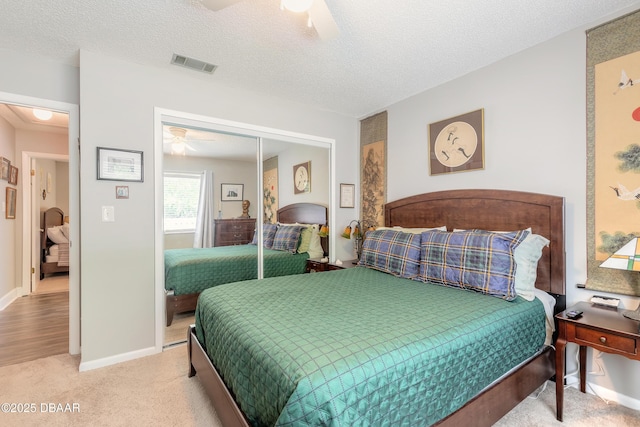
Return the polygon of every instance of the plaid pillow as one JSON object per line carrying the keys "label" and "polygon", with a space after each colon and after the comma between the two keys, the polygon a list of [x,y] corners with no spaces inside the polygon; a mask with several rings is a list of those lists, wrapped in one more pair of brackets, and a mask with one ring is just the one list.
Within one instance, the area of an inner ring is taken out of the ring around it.
{"label": "plaid pillow", "polygon": [[277,228],[273,242],[272,249],[277,250],[286,251],[294,253],[297,251],[298,245],[300,238],[301,231],[306,227],[302,226],[282,226],[282,225]]}
{"label": "plaid pillow", "polygon": [[[276,224],[268,223],[263,223],[263,246],[268,249],[272,248],[275,235],[276,234],[277,226]],[[249,244],[257,245],[258,241],[257,234],[257,230],[254,230],[253,241]]]}
{"label": "plaid pillow", "polygon": [[368,267],[395,275],[396,276],[406,278],[416,278],[419,274],[420,262],[419,264],[421,235],[387,229],[367,232],[363,244],[362,252],[359,265]]}
{"label": "plaid pillow", "polygon": [[528,234],[528,230],[506,233],[499,233],[471,231],[455,232],[427,231],[422,233],[420,271],[420,280],[427,282],[448,286],[474,290],[486,294],[499,297],[511,301],[517,297],[514,284],[516,265],[513,254],[518,245]]}

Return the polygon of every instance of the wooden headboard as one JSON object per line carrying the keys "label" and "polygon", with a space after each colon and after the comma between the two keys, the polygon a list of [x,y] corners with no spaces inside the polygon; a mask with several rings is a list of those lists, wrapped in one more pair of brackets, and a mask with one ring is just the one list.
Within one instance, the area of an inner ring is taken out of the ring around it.
{"label": "wooden headboard", "polygon": [[47,235],[47,230],[52,227],[56,226],[63,225],[64,221],[64,214],[62,210],[56,207],[46,209],[48,210],[44,211],[41,223],[41,230],[44,230],[41,234],[42,237],[41,242],[41,247],[44,248],[46,247]]}
{"label": "wooden headboard", "polygon": [[[308,203],[296,203],[280,208],[277,212],[278,221],[282,223],[299,223],[324,225],[328,224],[328,211],[326,207],[318,204]],[[326,256],[328,253],[328,238],[321,238],[321,245]]]}
{"label": "wooden headboard", "polygon": [[536,288],[558,295],[565,295],[565,254],[564,231],[564,198],[550,195],[504,190],[449,190],[422,194],[387,203],[385,207],[385,226],[421,227],[437,227],[446,225],[449,231],[455,229],[479,229],[501,231],[507,231],[531,228],[533,233],[549,238],[550,242],[549,248],[544,248],[542,256],[538,264]]}

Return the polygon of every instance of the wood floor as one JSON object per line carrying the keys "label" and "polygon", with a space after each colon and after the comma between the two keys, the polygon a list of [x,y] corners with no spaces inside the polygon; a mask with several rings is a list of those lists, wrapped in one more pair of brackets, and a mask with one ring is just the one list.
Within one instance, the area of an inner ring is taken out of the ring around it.
{"label": "wood floor", "polygon": [[4,310],[0,312],[0,366],[8,365],[33,360],[58,354],[67,353],[69,349],[68,323],[69,303],[69,292],[58,292],[48,294],[27,296],[19,298]]}

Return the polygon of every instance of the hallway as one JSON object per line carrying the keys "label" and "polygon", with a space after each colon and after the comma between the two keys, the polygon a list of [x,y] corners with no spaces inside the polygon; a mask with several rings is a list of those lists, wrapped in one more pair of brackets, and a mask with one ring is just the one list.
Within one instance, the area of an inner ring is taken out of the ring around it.
{"label": "hallway", "polygon": [[4,366],[37,359],[57,354],[68,353],[69,349],[69,291],[52,293],[36,294],[19,298],[4,310],[0,312],[0,366]]}

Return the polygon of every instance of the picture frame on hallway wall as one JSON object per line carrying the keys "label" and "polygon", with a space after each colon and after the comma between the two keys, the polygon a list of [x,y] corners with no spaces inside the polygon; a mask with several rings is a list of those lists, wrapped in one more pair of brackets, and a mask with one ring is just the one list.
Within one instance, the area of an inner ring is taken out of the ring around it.
{"label": "picture frame on hallway wall", "polygon": [[8,181],[9,180],[10,168],[11,165],[10,160],[4,157],[0,157],[0,179]]}
{"label": "picture frame on hallway wall", "polygon": [[12,165],[10,167],[9,177],[8,180],[9,184],[13,185],[17,185],[18,179],[18,168]]}
{"label": "picture frame on hallway wall", "polygon": [[6,198],[5,219],[16,219],[16,206],[17,190],[14,188],[6,187]]}
{"label": "picture frame on hallway wall", "polygon": [[484,109],[479,109],[474,111],[429,124],[429,151],[430,175],[436,175],[484,169]]}

